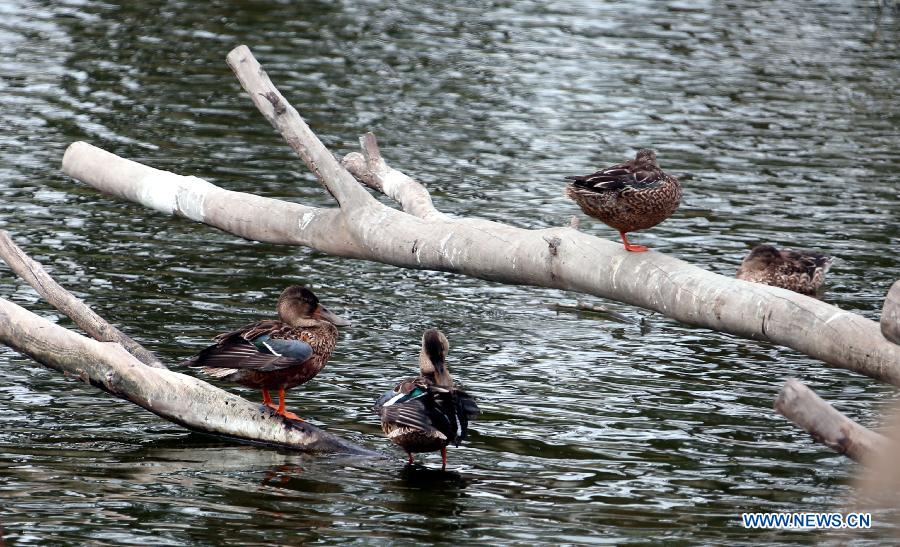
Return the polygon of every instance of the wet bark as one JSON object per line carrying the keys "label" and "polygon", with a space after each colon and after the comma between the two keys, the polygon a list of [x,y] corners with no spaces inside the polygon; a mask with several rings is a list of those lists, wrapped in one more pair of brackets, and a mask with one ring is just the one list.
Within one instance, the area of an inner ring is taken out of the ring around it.
{"label": "wet bark", "polygon": [[84,337],[38,316],[5,299],[0,299],[0,342],[52,369],[74,377],[115,396],[136,404],[165,419],[194,431],[308,452],[328,452],[377,455],[373,452],[323,431],[308,423],[288,419],[275,414],[273,410],[220,389],[194,377],[170,371],[147,350],[112,326],[54,281],[38,263],[32,260],[14,244],[5,232],[0,232],[0,256],[49,302],[96,339]]}
{"label": "wet bark", "polygon": [[777,411],[795,424],[808,432],[814,439],[839,453],[844,454],[856,461],[867,462],[888,448],[888,439],[884,436],[868,429],[852,420],[837,410],[798,380],[792,378],[785,383],[776,400],[774,406]]}
{"label": "wet bark", "polygon": [[[435,209],[427,190],[411,178],[387,166],[372,135],[363,136],[363,154],[351,153],[340,164],[271,82],[247,47],[237,47],[228,56],[228,63],[262,114],[284,137],[337,202],[340,208],[316,208],[224,190],[200,179],[164,172],[118,157],[79,141],[71,145],[64,156],[63,172],[102,191],[165,212],[201,222],[251,240],[307,246],[332,255],[376,261],[401,267],[449,271],[492,281],[557,288],[585,293],[646,308],[682,322],[789,347],[822,361],[900,386],[900,347],[887,341],[881,334],[878,323],[807,296],[776,288],[722,276],[656,252],[628,253],[617,243],[585,234],[572,227],[527,230],[485,220],[451,217]],[[369,194],[357,180],[399,202],[402,211],[386,206]]]}

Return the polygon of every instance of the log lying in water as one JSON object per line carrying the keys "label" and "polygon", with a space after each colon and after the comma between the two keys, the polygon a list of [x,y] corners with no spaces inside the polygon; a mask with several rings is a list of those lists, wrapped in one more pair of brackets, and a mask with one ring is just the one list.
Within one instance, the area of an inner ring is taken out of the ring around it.
{"label": "log lying in water", "polygon": [[776,399],[774,406],[777,411],[795,424],[807,431],[815,440],[856,461],[868,462],[888,448],[888,439],[879,433],[874,432],[855,422],[835,409],[799,380],[791,378],[785,384]]}
{"label": "log lying in water", "polygon": [[[628,253],[617,243],[588,235],[570,227],[528,230],[484,220],[453,218],[436,210],[426,189],[411,178],[386,166],[371,135],[363,137],[363,154],[351,154],[340,164],[278,91],[245,45],[230,52],[227,61],[260,111],[294,149],[338,203],[339,209],[317,208],[225,190],[199,179],[161,171],[118,157],[82,142],[72,143],[63,160],[63,172],[106,193],[213,226],[246,239],[307,246],[331,255],[370,260],[408,268],[443,270],[494,281],[577,291],[646,308],[689,324],[790,347],[835,366],[843,367],[900,387],[900,347],[887,341],[880,333],[878,323],[807,296],[776,288],[721,276],[657,252]],[[396,200],[404,210],[388,207],[371,196],[356,179]]]}
{"label": "log lying in water", "polygon": [[880,323],[883,336],[887,339],[896,344],[900,344],[900,281],[896,281],[889,290],[884,303]]}
{"label": "log lying in water", "polygon": [[[0,256],[54,306],[100,341],[79,335],[38,316],[4,299],[0,299],[0,342],[55,370],[74,377],[144,408],[165,419],[195,431],[301,451],[345,453],[372,455],[378,454],[325,432],[308,423],[291,420],[275,414],[273,410],[222,390],[197,378],[170,371],[139,344],[118,331],[54,281],[38,263],[32,260],[10,240],[6,232],[0,232]],[[151,363],[144,364],[132,353],[151,359]]]}

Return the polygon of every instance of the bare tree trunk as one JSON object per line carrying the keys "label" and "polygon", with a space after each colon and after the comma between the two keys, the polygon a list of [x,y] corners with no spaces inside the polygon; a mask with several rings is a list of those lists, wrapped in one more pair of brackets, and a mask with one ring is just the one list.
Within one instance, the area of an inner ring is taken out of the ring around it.
{"label": "bare tree trunk", "polygon": [[113,327],[54,281],[38,263],[33,261],[13,243],[6,232],[0,232],[0,256],[47,300],[97,340],[84,337],[37,316],[13,303],[0,298],[0,342],[55,370],[74,376],[89,384],[136,404],[165,419],[195,431],[309,452],[337,452],[370,455],[378,454],[329,434],[307,423],[284,418],[268,408],[222,390],[196,378],[170,371],[142,346]]}
{"label": "bare tree trunk", "polygon": [[[332,255],[364,259],[410,268],[442,270],[500,282],[548,287],[581,292],[646,308],[683,322],[796,349],[814,358],[900,386],[900,347],[885,340],[875,322],[804,295],[718,275],[657,252],[627,253],[619,244],[585,234],[570,227],[527,230],[485,220],[452,218],[436,210],[426,189],[412,179],[386,165],[371,134],[362,138],[363,154],[349,154],[341,166],[272,83],[245,45],[228,54],[228,62],[255,104],[305,162],[339,204],[339,209],[316,208],[224,190],[200,179],[164,172],[118,157],[81,142],[72,143],[63,160],[63,172],[106,193],[137,202],[169,214],[183,216],[251,240],[307,246]],[[390,208],[375,199],[349,174],[400,203],[403,211]]]}
{"label": "bare tree trunk", "polygon": [[896,344],[900,344],[900,281],[896,281],[889,290],[884,303],[880,321],[881,329],[884,337]]}
{"label": "bare tree trunk", "polygon": [[795,424],[807,431],[817,441],[857,461],[868,462],[876,455],[885,451],[889,445],[887,438],[860,425],[838,411],[798,380],[792,378],[786,381],[775,402],[774,406],[777,411]]}

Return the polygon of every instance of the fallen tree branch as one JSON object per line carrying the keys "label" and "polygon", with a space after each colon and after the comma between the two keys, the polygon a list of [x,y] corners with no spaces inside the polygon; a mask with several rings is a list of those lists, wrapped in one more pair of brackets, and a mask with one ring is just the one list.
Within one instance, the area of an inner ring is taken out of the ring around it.
{"label": "fallen tree branch", "polygon": [[343,208],[352,208],[371,204],[374,200],[337,161],[308,126],[296,110],[281,94],[246,46],[239,46],[228,54],[226,61],[253,102],[264,116],[311,169],[318,179]]}
{"label": "fallen tree branch", "polygon": [[886,339],[896,344],[900,344],[900,281],[896,281],[891,287],[884,301],[882,313],[880,320],[881,331]]}
{"label": "fallen tree branch", "polygon": [[[116,157],[84,143],[71,144],[63,160],[63,172],[102,191],[219,228],[248,239],[308,246],[331,255],[372,260],[401,267],[447,271],[498,282],[540,286],[582,292],[652,310],[685,323],[790,347],[823,361],[900,386],[900,347],[885,340],[875,322],[812,298],[782,289],[721,276],[660,253],[628,253],[617,243],[594,237],[568,227],[528,230],[479,219],[460,219],[431,213],[416,196],[425,190],[409,177],[392,177],[388,192],[408,211],[392,209],[375,199],[339,164],[275,88],[244,45],[230,52],[228,61],[256,104],[339,202],[341,209],[317,209],[223,190],[201,180],[167,173]],[[349,161],[357,175],[375,188],[386,188],[377,147],[367,146],[374,172],[361,168],[358,159]]]}
{"label": "fallen tree branch", "polygon": [[868,429],[852,420],[837,410],[797,379],[792,378],[787,380],[775,401],[774,407],[776,411],[798,426],[807,431],[814,439],[839,453],[844,454],[856,461],[867,462],[888,448],[888,439],[884,436]]}
{"label": "fallen tree branch", "polygon": [[170,371],[142,346],[112,326],[53,280],[42,267],[13,243],[6,232],[0,230],[0,256],[54,306],[97,340],[81,336],[34,314],[4,299],[0,299],[0,342],[55,370],[67,374],[144,408],[165,419],[195,431],[307,452],[334,452],[370,455],[378,454],[325,432],[308,423],[284,418],[265,406],[254,403],[193,377]]}
{"label": "fallen tree branch", "polygon": [[195,431],[310,452],[337,452],[373,455],[377,454],[327,433],[307,423],[287,419],[275,414],[273,410],[217,388],[196,378],[165,369],[146,366],[116,343],[96,341],[79,335],[38,316],[4,299],[0,299],[0,342],[50,368],[77,378],[118,397],[132,402],[165,419]]}
{"label": "fallen tree branch", "polygon": [[363,153],[353,152],[343,158],[342,165],[359,180],[389,197],[399,204],[404,212],[426,220],[448,220],[447,216],[434,207],[430,194],[425,188],[408,176],[388,166],[381,155],[375,135],[371,133],[367,133],[359,138]]}
{"label": "fallen tree branch", "polygon": [[6,231],[0,229],[0,257],[8,264],[11,269],[37,291],[40,296],[58,310],[70,318],[91,337],[98,341],[119,343],[130,353],[143,363],[151,367],[166,368],[151,352],[107,322],[81,301],[57,283],[44,269],[40,264],[29,257],[13,242]]}

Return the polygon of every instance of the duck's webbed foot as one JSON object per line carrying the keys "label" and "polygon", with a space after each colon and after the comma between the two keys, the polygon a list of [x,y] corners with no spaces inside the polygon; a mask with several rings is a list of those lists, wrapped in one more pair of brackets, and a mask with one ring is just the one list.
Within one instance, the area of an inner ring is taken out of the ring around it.
{"label": "duck's webbed foot", "polygon": [[629,243],[625,232],[620,232],[620,236],[623,241],[626,251],[635,252],[645,252],[649,250],[649,248],[645,246],[634,244]]}
{"label": "duck's webbed foot", "polygon": [[289,419],[304,422],[304,420],[294,413],[285,410],[285,389],[281,388],[279,391],[279,405],[276,407],[268,396],[267,390],[263,390],[264,396],[264,405],[276,411],[276,413]]}

